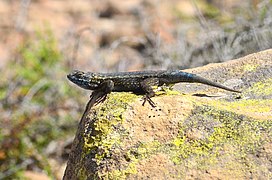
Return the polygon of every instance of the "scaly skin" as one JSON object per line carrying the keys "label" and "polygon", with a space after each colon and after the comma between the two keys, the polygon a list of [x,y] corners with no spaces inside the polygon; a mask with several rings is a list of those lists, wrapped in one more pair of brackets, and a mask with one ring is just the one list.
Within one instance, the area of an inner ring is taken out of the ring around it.
{"label": "scaly skin", "polygon": [[234,90],[219,84],[198,76],[194,74],[183,72],[179,70],[159,71],[146,71],[128,72],[106,73],[100,73],[84,72],[76,70],[66,76],[68,79],[77,85],[85,89],[104,92],[102,97],[97,100],[97,104],[105,99],[106,95],[112,92],[131,92],[139,94],[145,94],[143,106],[147,100],[153,108],[156,104],[150,98],[156,95],[152,87],[153,86],[171,85],[172,84],[184,82],[195,83],[199,83],[204,84],[223,89],[229,91],[233,92],[240,93],[240,91]]}

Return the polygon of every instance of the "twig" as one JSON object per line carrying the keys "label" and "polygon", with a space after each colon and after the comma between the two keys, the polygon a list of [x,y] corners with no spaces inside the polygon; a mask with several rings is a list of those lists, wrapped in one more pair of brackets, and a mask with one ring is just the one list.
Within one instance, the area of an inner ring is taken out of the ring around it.
{"label": "twig", "polygon": [[73,68],[74,67],[74,63],[77,59],[78,51],[79,47],[82,34],[86,31],[94,32],[93,31],[90,27],[85,27],[81,29],[75,34],[75,42],[72,55],[72,58],[69,63],[68,66]]}

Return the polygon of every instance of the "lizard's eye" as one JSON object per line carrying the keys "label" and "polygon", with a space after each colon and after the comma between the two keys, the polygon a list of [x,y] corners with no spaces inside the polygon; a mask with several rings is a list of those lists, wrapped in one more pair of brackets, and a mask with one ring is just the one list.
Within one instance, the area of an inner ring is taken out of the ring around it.
{"label": "lizard's eye", "polygon": [[82,76],[84,73],[81,71],[75,70],[72,74],[76,76]]}
{"label": "lizard's eye", "polygon": [[77,75],[81,76],[82,74],[83,76],[83,72],[77,72]]}

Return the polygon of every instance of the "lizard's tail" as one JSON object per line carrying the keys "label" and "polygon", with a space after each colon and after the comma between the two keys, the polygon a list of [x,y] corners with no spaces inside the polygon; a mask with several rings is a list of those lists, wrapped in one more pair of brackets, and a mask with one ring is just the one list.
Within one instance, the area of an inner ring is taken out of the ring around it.
{"label": "lizard's tail", "polygon": [[213,82],[207,79],[200,77],[196,75],[194,75],[191,80],[192,83],[199,83],[208,85],[219,88],[229,91],[239,93],[241,93],[241,91],[235,90],[227,87],[215,82]]}

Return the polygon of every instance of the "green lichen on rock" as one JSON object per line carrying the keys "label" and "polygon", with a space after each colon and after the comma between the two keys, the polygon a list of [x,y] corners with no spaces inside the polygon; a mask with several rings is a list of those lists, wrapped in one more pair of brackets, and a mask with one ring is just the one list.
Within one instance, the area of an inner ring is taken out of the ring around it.
{"label": "green lichen on rock", "polygon": [[252,87],[253,88],[249,88],[248,91],[249,92],[251,92],[257,95],[263,95],[261,96],[271,95],[272,93],[272,78],[271,78],[264,80],[265,81],[255,83]]}
{"label": "green lichen on rock", "polygon": [[107,176],[109,180],[110,179],[116,179],[121,180],[126,179],[128,175],[132,174],[136,174],[137,173],[137,169],[136,166],[139,160],[135,158],[131,161],[126,169],[120,170],[115,170],[108,172]]}
{"label": "green lichen on rock", "polygon": [[[231,112],[215,108],[215,107],[204,105],[196,107],[196,108],[190,117],[182,123],[179,136],[172,141],[173,147],[171,154],[172,160],[175,164],[180,164],[189,168],[194,166],[194,169],[207,170],[211,169],[216,166],[223,167],[226,171],[231,170],[240,171],[236,174],[242,174],[249,171],[253,172],[258,170],[258,164],[252,157],[259,149],[262,143],[269,140],[272,137],[270,131],[271,133],[272,122],[268,120],[266,121],[261,121]],[[194,138],[192,138],[188,135],[191,129],[196,129],[201,132],[201,136]],[[243,166],[243,164],[248,164],[247,166]]]}
{"label": "green lichen on rock", "polygon": [[155,140],[156,141],[148,142],[141,142],[141,143],[137,145],[137,147],[130,149],[129,153],[132,154],[133,154],[134,157],[138,159],[141,159],[149,157],[150,155],[156,153],[154,152],[158,152],[161,146],[161,143]]}
{"label": "green lichen on rock", "polygon": [[242,100],[230,102],[225,101],[211,100],[210,103],[215,107],[220,109],[238,114],[252,117],[260,120],[263,119],[265,120],[272,119],[272,114],[271,110],[272,104],[272,99],[259,100],[257,99],[250,99],[246,100]]}
{"label": "green lichen on rock", "polygon": [[[84,139],[84,146],[83,144],[84,153],[83,158],[90,157],[88,158],[93,158],[93,162],[97,167],[101,165],[103,166],[104,160],[110,157],[112,149],[121,145],[122,144],[122,140],[127,134],[126,130],[120,128],[122,123],[125,119],[123,115],[125,110],[131,106],[129,104],[135,100],[137,96],[133,94],[129,93],[111,93],[105,102],[96,106],[92,108],[87,117],[89,124],[88,122],[85,128]],[[102,174],[98,171],[96,171],[91,178],[109,177],[109,174]]]}
{"label": "green lichen on rock", "polygon": [[[222,100],[205,100],[189,96],[183,96],[183,98],[189,98],[194,102],[195,108],[187,118],[180,119],[180,130],[178,136],[169,142],[161,143],[157,141],[149,142],[140,142],[126,151],[120,152],[120,149],[125,148],[123,141],[129,134],[129,129],[123,129],[122,124],[125,120],[123,114],[129,106],[128,102],[132,102],[136,97],[135,95],[126,93],[113,93],[103,105],[99,106],[94,109],[97,113],[96,118],[98,118],[94,124],[95,136],[85,136],[85,147],[88,152],[93,150],[96,151],[95,158],[97,165],[104,164],[103,160],[112,158],[112,153],[123,153],[127,163],[120,168],[114,168],[111,170],[103,173],[99,172],[98,177],[113,179],[124,179],[138,172],[137,167],[144,160],[157,153],[163,153],[170,157],[173,163],[179,166],[183,166],[182,172],[179,172],[179,176],[183,176],[188,168],[195,168],[201,170],[209,170],[218,166],[222,167],[222,171],[226,172],[235,171],[232,177],[243,177],[247,171],[256,172],[260,170],[257,163],[252,157],[258,151],[262,144],[272,137],[272,122],[264,118],[259,119],[247,113],[250,108],[252,113],[267,113],[271,112],[272,100],[242,100],[230,102]],[[234,167],[240,167],[238,170]]]}
{"label": "green lichen on rock", "polygon": [[247,64],[243,66],[243,70],[246,72],[251,72],[256,70],[260,65],[256,64],[255,65],[251,64]]}
{"label": "green lichen on rock", "polygon": [[[249,171],[254,173],[260,171],[260,167],[254,157],[265,142],[272,138],[272,120],[266,117],[271,117],[272,100],[259,100],[255,99],[230,101],[200,98],[189,95],[185,95],[178,98],[189,99],[193,103],[195,107],[192,112],[179,120],[179,134],[171,140],[164,143],[156,141],[139,142],[135,144],[130,144],[128,149],[128,144],[124,144],[124,140],[130,136],[130,129],[126,129],[122,124],[127,120],[123,113],[131,107],[130,105],[138,96],[128,93],[112,93],[107,100],[102,104],[97,106],[92,109],[91,118],[95,121],[92,125],[92,132],[85,134],[85,143],[84,145],[86,156],[90,153],[94,153],[94,161],[100,168],[93,177],[113,179],[125,179],[137,174],[141,163],[158,153],[164,154],[170,158],[175,167],[183,167],[178,170],[178,174],[171,174],[171,177],[185,177],[187,169],[197,169],[200,171],[207,171],[222,167],[221,171],[234,177],[247,177]],[[101,170],[106,164],[110,166],[110,170]],[[259,113],[266,114],[269,116],[258,116]],[[173,95],[167,91],[170,99]],[[114,159],[119,159],[115,163]]]}
{"label": "green lichen on rock", "polygon": [[99,153],[96,154],[96,159],[98,164],[109,152],[109,151],[113,145],[120,142],[121,135],[124,135],[124,133],[121,134],[114,131],[114,127],[118,126],[120,124],[124,121],[123,113],[128,107],[130,102],[131,102],[135,99],[136,95],[129,93],[112,93],[103,105],[98,105],[92,109],[97,113],[94,117],[90,117],[95,121],[92,125],[92,134],[85,134],[85,143],[84,148],[88,151],[95,150],[99,149]]}
{"label": "green lichen on rock", "polygon": [[[171,174],[171,177],[175,178],[179,177],[184,178],[188,170],[195,169],[199,171],[211,171],[219,167],[223,173],[231,175],[232,178],[248,177],[247,171],[255,173],[262,171],[258,165],[259,162],[254,158],[264,143],[268,142],[272,137],[272,121],[262,116],[252,115],[255,113],[271,113],[272,100],[238,100],[229,102],[224,100],[200,98],[189,95],[179,96],[173,95],[165,96],[168,98],[175,97],[183,99],[183,102],[191,101],[194,107],[190,113],[179,118],[179,134],[166,142],[161,142],[160,140],[148,141],[137,141],[130,144],[131,133],[129,128],[124,125],[127,121],[125,112],[134,109],[130,106],[137,96],[129,93],[112,93],[104,103],[93,108],[89,114],[89,118],[91,118],[93,123],[91,127],[92,131],[88,131],[86,126],[84,150],[85,149],[84,159],[92,154],[93,160],[98,168],[96,172],[92,177],[98,178],[115,179],[126,179],[129,177],[138,177],[139,170],[144,162],[158,154],[163,154],[171,159],[174,168],[178,168],[177,174]],[[268,171],[265,171],[265,177],[269,176]],[[106,165],[111,168],[105,169]],[[252,113],[247,113],[249,109]]]}
{"label": "green lichen on rock", "polygon": [[78,171],[78,179],[81,180],[87,180],[86,173],[87,175],[86,168],[85,170],[84,166],[81,166],[80,170],[79,168]]}
{"label": "green lichen on rock", "polygon": [[114,170],[110,172],[109,171],[109,175],[110,179],[127,179],[128,176],[135,174],[137,174],[137,166],[140,161],[147,158],[151,155],[157,152],[158,152],[161,147],[161,145],[158,141],[155,141],[151,142],[147,142],[145,143],[143,142],[128,150],[125,155],[126,160],[129,162],[126,168],[122,169]]}

